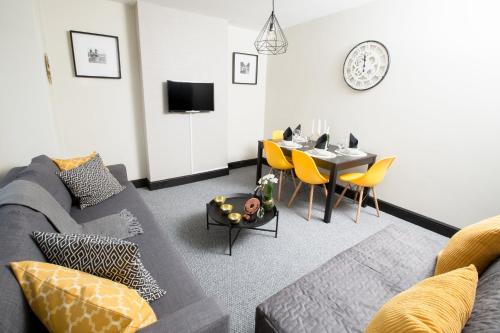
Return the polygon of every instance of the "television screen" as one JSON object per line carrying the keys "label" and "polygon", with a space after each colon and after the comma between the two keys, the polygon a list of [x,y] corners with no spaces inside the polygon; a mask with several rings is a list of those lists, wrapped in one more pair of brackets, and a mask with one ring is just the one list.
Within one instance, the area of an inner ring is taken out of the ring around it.
{"label": "television screen", "polygon": [[168,101],[168,108],[169,112],[203,111],[214,111],[214,83],[195,83],[185,82],[167,81]]}

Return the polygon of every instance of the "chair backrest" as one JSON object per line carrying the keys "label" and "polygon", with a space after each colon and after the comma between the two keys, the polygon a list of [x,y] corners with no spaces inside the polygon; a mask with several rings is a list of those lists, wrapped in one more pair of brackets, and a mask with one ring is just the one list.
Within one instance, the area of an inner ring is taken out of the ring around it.
{"label": "chair backrest", "polygon": [[282,170],[289,169],[293,166],[289,163],[279,145],[272,141],[266,140],[264,143],[264,149],[266,154],[266,158],[269,165],[273,168],[278,170]]}
{"label": "chair backrest", "polygon": [[366,187],[372,187],[377,185],[382,182],[388,170],[392,164],[396,157],[394,156],[390,156],[379,160],[371,167],[369,169],[360,179],[356,180],[356,183],[364,183]]}
{"label": "chair backrest", "polygon": [[272,133],[272,140],[283,140],[283,136],[284,132],[283,130],[274,130]]}
{"label": "chair backrest", "polygon": [[324,178],[319,171],[315,162],[311,156],[302,151],[296,150],[292,150],[292,158],[295,172],[298,178],[302,181],[309,184],[320,184],[324,183]]}

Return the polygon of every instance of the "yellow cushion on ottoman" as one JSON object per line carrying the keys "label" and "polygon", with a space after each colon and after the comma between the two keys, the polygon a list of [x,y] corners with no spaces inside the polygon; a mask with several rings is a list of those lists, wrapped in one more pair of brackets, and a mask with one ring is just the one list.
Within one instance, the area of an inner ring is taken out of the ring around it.
{"label": "yellow cushion on ottoman", "polygon": [[445,247],[439,254],[435,270],[435,274],[441,274],[458,268],[467,266],[471,264],[475,265],[480,275],[496,258],[500,256],[500,215],[468,226],[460,230],[450,239]]}
{"label": "yellow cushion on ottoman", "polygon": [[94,151],[89,155],[80,157],[76,157],[68,159],[52,159],[53,162],[58,166],[61,171],[70,170],[75,168],[87,162],[96,156],[96,152]]}
{"label": "yellow cushion on ottoman", "polygon": [[409,289],[395,296],[378,311],[366,329],[365,333],[422,333],[426,332],[445,333],[460,333],[471,314],[475,298],[478,276],[475,266],[471,265],[443,274],[425,279]]}
{"label": "yellow cushion on ottoman", "polygon": [[112,281],[79,271],[52,264],[30,261],[12,262],[10,266],[22,288],[27,301],[34,312],[51,333],[66,332],[122,332],[131,333],[156,321],[156,317],[149,304],[138,295],[136,291],[128,288],[124,285]]}

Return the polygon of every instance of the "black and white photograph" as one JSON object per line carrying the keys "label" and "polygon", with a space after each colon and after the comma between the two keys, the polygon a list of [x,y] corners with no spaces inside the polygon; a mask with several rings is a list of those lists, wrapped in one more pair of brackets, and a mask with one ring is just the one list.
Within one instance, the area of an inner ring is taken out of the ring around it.
{"label": "black and white photograph", "polygon": [[100,78],[110,78],[117,79],[121,78],[120,58],[118,37],[116,36],[77,31],[70,31],[71,42],[75,75],[77,77]]}
{"label": "black and white photograph", "polygon": [[97,63],[106,64],[106,54],[102,52],[101,53],[96,49],[89,49],[88,55],[88,59],[89,63]]}
{"label": "black and white photograph", "polygon": [[233,71],[232,80],[233,84],[247,84],[256,85],[257,83],[258,60],[258,56],[253,54],[241,53],[237,52],[233,52]]}

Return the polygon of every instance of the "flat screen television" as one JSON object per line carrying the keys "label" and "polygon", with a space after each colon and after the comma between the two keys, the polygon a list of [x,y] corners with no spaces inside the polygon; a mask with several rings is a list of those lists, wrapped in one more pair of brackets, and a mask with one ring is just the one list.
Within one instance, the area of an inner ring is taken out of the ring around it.
{"label": "flat screen television", "polygon": [[214,111],[214,83],[201,83],[181,82],[171,81],[167,81],[168,101],[168,112],[181,112],[198,111],[203,112]]}

